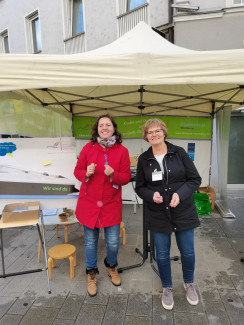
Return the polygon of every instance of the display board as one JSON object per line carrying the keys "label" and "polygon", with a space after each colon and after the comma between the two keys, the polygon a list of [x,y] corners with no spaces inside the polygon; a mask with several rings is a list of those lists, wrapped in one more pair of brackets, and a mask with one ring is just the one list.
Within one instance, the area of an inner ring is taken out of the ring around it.
{"label": "display board", "polygon": [[[122,133],[124,139],[133,138],[142,138],[142,127],[145,122],[149,119],[155,118],[162,119],[166,124],[168,128],[169,132],[169,137],[176,139],[198,139],[211,140],[211,118],[195,117],[158,116],[138,116],[134,117],[124,117],[114,118],[118,126],[118,130]],[[91,128],[95,122],[97,118],[77,117],[73,117],[73,130],[75,138],[86,139],[90,138],[91,134]]]}
{"label": "display board", "polygon": [[75,141],[73,137],[64,137],[62,138],[14,138],[0,139],[0,195],[9,196],[23,195],[50,196],[59,196],[68,195],[75,192],[79,185],[79,183],[76,179],[73,174],[77,159]]}

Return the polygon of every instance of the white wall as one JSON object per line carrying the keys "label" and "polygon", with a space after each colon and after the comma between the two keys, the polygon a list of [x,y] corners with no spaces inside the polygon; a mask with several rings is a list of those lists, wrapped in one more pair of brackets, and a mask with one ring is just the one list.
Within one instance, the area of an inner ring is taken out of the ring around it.
{"label": "white wall", "polygon": [[167,24],[169,20],[168,15],[168,1],[163,0],[159,0],[155,1],[156,0],[151,0],[149,1],[150,5],[150,22],[151,26],[156,27],[160,26],[161,25]]}
{"label": "white wall", "polygon": [[194,0],[190,0],[189,3],[190,6],[199,6],[200,8],[200,10],[206,10],[213,9],[211,10],[225,8],[226,6],[226,0]]}
{"label": "white wall", "polygon": [[244,37],[243,33],[244,27],[244,5],[240,12],[219,13],[217,18],[215,14],[211,15],[201,15],[201,20],[199,15],[194,16],[190,15],[184,17],[183,21],[181,17],[175,17],[174,33],[175,37],[175,43],[176,45],[195,50],[215,50],[238,49],[244,48]]}
{"label": "white wall", "polygon": [[99,1],[97,0],[84,0],[84,17],[85,27],[86,49],[87,51],[92,50],[110,43],[117,39],[117,31],[116,8],[116,1],[106,0]]}
{"label": "white wall", "polygon": [[20,0],[22,1],[14,0],[0,1],[0,32],[8,28],[8,30],[10,53],[27,53],[26,37],[25,32],[25,17],[38,9],[41,29],[42,49],[42,54],[64,54],[63,35],[63,22],[61,6],[61,0],[44,0],[40,1],[36,0]]}

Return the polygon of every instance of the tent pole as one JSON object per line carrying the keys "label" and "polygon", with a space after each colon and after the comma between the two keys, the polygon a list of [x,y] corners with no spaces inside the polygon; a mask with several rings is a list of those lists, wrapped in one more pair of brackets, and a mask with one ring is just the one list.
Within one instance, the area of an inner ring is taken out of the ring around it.
{"label": "tent pole", "polygon": [[218,173],[218,190],[220,194],[220,198],[215,201],[215,205],[220,214],[224,218],[235,218],[235,215],[230,211],[228,206],[227,191],[227,185],[228,163],[228,152],[229,138],[230,122],[231,106],[227,107],[223,107],[217,111],[216,117],[217,143],[217,151]]}
{"label": "tent pole", "polygon": [[212,171],[212,158],[213,142],[213,125],[214,121],[215,109],[215,102],[212,102],[212,112],[210,113],[211,119],[211,138],[210,155],[210,163],[209,180],[209,184],[210,186],[210,182]]}

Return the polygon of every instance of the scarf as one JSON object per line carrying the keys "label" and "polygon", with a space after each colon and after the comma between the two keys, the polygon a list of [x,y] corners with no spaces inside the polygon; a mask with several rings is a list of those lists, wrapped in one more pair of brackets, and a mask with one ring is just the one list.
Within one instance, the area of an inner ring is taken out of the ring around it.
{"label": "scarf", "polygon": [[105,147],[111,147],[116,143],[116,139],[114,135],[113,136],[107,139],[103,139],[99,137],[97,137],[97,140],[98,144],[99,144]]}

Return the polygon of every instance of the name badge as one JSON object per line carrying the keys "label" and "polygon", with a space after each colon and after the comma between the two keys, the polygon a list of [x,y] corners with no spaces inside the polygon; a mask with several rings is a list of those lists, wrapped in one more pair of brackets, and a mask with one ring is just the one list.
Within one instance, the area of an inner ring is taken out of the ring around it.
{"label": "name badge", "polygon": [[164,179],[163,178],[162,173],[163,175],[162,171],[156,171],[152,173],[152,181],[156,181]]}

